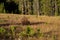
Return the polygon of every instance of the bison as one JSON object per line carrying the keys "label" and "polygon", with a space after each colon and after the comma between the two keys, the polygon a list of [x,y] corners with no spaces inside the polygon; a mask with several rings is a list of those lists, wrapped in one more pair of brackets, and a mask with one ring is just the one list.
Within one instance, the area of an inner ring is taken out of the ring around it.
{"label": "bison", "polygon": [[20,5],[11,0],[9,1],[4,0],[6,1],[2,2],[4,3],[4,8],[2,9],[5,9],[6,14],[7,13],[13,13],[11,12],[19,14],[19,8],[17,7]]}

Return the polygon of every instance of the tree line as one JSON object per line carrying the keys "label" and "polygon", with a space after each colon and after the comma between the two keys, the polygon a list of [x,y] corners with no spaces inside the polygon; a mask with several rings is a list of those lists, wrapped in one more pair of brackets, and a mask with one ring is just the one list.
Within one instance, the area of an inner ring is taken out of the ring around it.
{"label": "tree line", "polygon": [[[14,2],[16,2],[17,3],[18,2],[18,8],[17,9],[18,9],[18,11],[20,11],[20,14],[27,14],[27,15],[48,15],[48,16],[57,16],[57,15],[60,15],[60,0],[14,0]],[[1,1],[0,1],[1,4]],[[8,4],[7,5],[8,5]],[[15,6],[14,6],[15,7]],[[16,8],[15,9],[16,9]],[[14,12],[13,13],[14,13]]]}
{"label": "tree line", "polygon": [[10,1],[6,0],[0,0],[0,4],[3,4],[2,12],[3,11],[5,10],[6,13],[13,13],[11,12],[19,14],[19,11],[18,4],[13,1],[14,0],[8,0]]}

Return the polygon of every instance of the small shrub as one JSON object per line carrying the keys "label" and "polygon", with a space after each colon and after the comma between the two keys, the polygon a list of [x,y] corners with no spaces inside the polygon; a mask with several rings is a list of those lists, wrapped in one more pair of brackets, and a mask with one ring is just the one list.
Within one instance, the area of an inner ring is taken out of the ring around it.
{"label": "small shrub", "polygon": [[4,38],[6,30],[4,28],[0,27],[0,38]]}
{"label": "small shrub", "polygon": [[15,33],[15,28],[16,27],[12,26],[10,28],[11,33],[14,35]]}
{"label": "small shrub", "polygon": [[0,27],[0,34],[4,34],[6,31],[4,28]]}
{"label": "small shrub", "polygon": [[40,33],[40,28],[37,28],[37,32]]}
{"label": "small shrub", "polygon": [[29,36],[32,36],[34,33],[34,31],[29,25],[26,30],[26,34]]}
{"label": "small shrub", "polygon": [[10,27],[11,35],[12,39],[14,39],[15,35],[15,27],[13,26]]}
{"label": "small shrub", "polygon": [[53,40],[57,40],[57,36],[55,35],[53,35]]}
{"label": "small shrub", "polygon": [[34,30],[29,26],[27,26],[26,30],[20,33],[23,35],[29,36],[33,36],[34,32]]}
{"label": "small shrub", "polygon": [[37,30],[37,35],[41,37],[43,36],[43,32],[42,34],[39,27]]}
{"label": "small shrub", "polygon": [[20,35],[28,37],[32,37],[34,34],[34,30],[29,26],[27,26],[26,30],[20,33]]}
{"label": "small shrub", "polygon": [[30,22],[27,17],[24,16],[21,20],[23,21],[20,22],[24,25],[29,25],[30,23]]}
{"label": "small shrub", "polygon": [[34,36],[38,38],[43,36],[43,33],[40,32],[40,28],[37,28],[35,33]]}
{"label": "small shrub", "polygon": [[29,37],[31,37],[35,34],[34,33],[33,29],[29,26],[28,25],[25,31],[24,29],[24,31],[20,33],[20,35],[22,39],[23,40],[27,39],[28,40],[29,40]]}

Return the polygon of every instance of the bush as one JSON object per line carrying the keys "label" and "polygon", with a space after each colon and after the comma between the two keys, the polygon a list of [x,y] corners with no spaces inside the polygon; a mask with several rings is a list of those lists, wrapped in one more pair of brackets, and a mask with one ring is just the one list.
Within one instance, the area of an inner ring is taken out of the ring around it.
{"label": "bush", "polygon": [[27,37],[28,36],[33,36],[34,32],[34,31],[29,25],[26,30]]}
{"label": "bush", "polygon": [[4,38],[5,36],[5,34],[6,30],[4,28],[0,27],[0,38]]}
{"label": "bush", "polygon": [[0,35],[5,33],[6,31],[4,28],[0,27]]}
{"label": "bush", "polygon": [[11,36],[12,40],[14,39],[15,35],[15,27],[13,26],[10,27]]}
{"label": "bush", "polygon": [[26,40],[24,39],[29,40],[29,37],[33,37],[34,33],[34,30],[29,26],[27,26],[26,30],[25,30],[20,33],[21,39],[22,40]]}
{"label": "bush", "polygon": [[21,33],[22,36],[24,36],[24,35],[28,37],[29,36],[33,36],[34,34],[34,30],[29,26],[27,26],[26,30],[22,32]]}
{"label": "bush", "polygon": [[34,34],[34,35],[36,38],[43,37],[43,33],[40,32],[40,28],[37,28],[35,33]]}
{"label": "bush", "polygon": [[27,17],[24,16],[21,20],[23,21],[20,22],[24,25],[29,25],[30,23],[30,22]]}
{"label": "bush", "polygon": [[12,35],[16,34],[15,33],[15,29],[17,29],[13,26],[11,26],[10,29]]}

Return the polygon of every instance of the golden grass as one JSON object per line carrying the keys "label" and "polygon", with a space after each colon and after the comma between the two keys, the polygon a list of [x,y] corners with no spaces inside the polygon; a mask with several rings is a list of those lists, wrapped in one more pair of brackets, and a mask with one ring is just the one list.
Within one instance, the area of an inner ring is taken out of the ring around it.
{"label": "golden grass", "polygon": [[[0,14],[0,21],[1,21],[1,19],[3,20],[7,20],[7,22],[12,23],[21,23],[21,18],[24,16],[26,16],[30,22],[42,22],[38,25],[33,25],[34,29],[36,27],[40,27],[41,29],[41,30],[46,29],[46,30],[50,29],[50,27],[52,31],[54,27],[55,29],[54,30],[58,27],[60,26],[60,16],[41,16],[37,17],[36,15],[24,15],[12,14]],[[3,23],[4,23],[4,22],[3,21]],[[31,24],[31,26],[32,26],[32,25]],[[42,28],[43,28],[44,29],[42,29]],[[47,28],[48,28],[49,29],[47,29]],[[0,23],[1,23],[1,22],[0,22]]]}
{"label": "golden grass", "polygon": [[[21,23],[21,18],[25,16],[27,17],[30,22],[40,22],[40,24],[30,25],[34,30],[38,28],[40,28],[40,29],[42,33],[46,33],[52,31],[57,31],[57,32],[59,36],[60,39],[60,16],[39,16],[39,17],[35,15],[24,15],[12,14],[0,14],[0,22],[2,18],[2,20],[7,20],[8,23],[14,23],[12,24],[17,23]],[[45,38],[35,39],[34,37],[33,40],[39,40],[42,39],[40,40],[45,40]],[[46,39],[49,40],[54,40],[52,39],[48,38],[50,39]],[[2,23],[6,23],[7,22],[2,22]],[[59,38],[58,40],[60,40]],[[0,23],[1,24],[1,21]],[[26,25],[25,24],[25,26],[26,26]],[[25,28],[25,27],[24,26],[24,28]]]}

